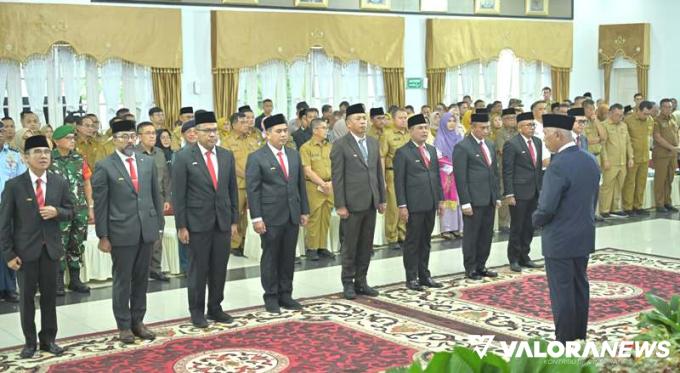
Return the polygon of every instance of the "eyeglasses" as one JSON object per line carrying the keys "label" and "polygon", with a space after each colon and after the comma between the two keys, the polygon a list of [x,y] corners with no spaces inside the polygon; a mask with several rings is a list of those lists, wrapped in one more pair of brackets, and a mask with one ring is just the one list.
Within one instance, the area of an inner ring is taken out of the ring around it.
{"label": "eyeglasses", "polygon": [[29,151],[29,155],[49,155],[51,154],[51,150],[49,148],[47,149],[32,149]]}
{"label": "eyeglasses", "polygon": [[116,139],[124,141],[136,140],[137,139],[137,135],[135,134],[124,134],[122,135],[117,135],[113,137],[116,138]]}

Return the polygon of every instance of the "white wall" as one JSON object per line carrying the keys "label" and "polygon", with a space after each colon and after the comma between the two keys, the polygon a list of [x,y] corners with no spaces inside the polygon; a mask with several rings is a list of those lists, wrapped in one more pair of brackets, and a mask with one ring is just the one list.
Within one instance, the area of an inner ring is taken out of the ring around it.
{"label": "white wall", "polygon": [[[426,78],[426,60],[425,56],[426,40],[426,17],[414,15],[405,15],[404,45],[404,77],[407,78],[411,77],[416,78]],[[427,103],[427,92],[424,87],[423,89],[405,89],[405,100],[406,104],[413,105],[416,111],[419,112],[419,107]]]}
{"label": "white wall", "polygon": [[192,106],[196,109],[213,110],[212,74],[210,9],[201,7],[181,7],[183,49],[182,88],[182,106]]}
{"label": "white wall", "polygon": [[679,96],[680,75],[678,71],[680,64],[680,34],[678,30],[678,14],[680,14],[680,1],[674,0],[574,0],[574,46],[573,65],[570,83],[570,97],[589,91],[593,92],[593,97],[598,98],[603,96],[603,74],[597,63],[598,33],[598,25],[603,24],[651,23],[651,49],[649,79],[649,98],[658,102],[659,98]]}

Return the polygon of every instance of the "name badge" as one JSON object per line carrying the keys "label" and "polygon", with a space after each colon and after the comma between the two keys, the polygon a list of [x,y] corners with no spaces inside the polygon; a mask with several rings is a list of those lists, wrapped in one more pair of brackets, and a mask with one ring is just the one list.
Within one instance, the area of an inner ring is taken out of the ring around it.
{"label": "name badge", "polygon": [[415,163],[420,163],[421,161],[417,159],[416,158]]}
{"label": "name badge", "polygon": [[276,169],[276,167],[271,167],[270,169],[271,171],[275,171]]}
{"label": "name badge", "polygon": [[197,162],[192,162],[193,167],[194,166],[197,166]]}
{"label": "name badge", "polygon": [[124,181],[124,178],[120,177],[119,179],[118,177],[118,181]]}
{"label": "name badge", "polygon": [[26,200],[27,202],[31,202],[34,200],[31,198],[27,198]]}
{"label": "name badge", "polygon": [[480,157],[480,155],[478,154],[474,155],[477,157]]}
{"label": "name badge", "polygon": [[353,158],[354,156],[355,158],[359,156],[357,154],[353,154]]}
{"label": "name badge", "polygon": [[522,154],[525,154],[526,152],[527,151],[522,151]]}

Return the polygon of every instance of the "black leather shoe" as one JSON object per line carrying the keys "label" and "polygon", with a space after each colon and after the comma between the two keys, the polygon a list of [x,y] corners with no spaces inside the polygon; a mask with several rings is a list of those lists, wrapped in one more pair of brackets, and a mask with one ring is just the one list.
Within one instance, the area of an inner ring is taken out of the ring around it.
{"label": "black leather shoe", "polygon": [[60,355],[64,353],[65,349],[61,347],[54,342],[49,342],[51,343],[44,344],[40,343],[40,350],[43,351],[48,352],[54,355]]}
{"label": "black leather shoe", "polygon": [[466,272],[466,273],[465,277],[469,278],[469,279],[477,281],[482,279],[482,278],[477,272],[473,271],[469,272]]}
{"label": "black leather shoe", "polygon": [[142,339],[149,340],[154,340],[156,337],[155,333],[151,332],[143,323],[139,323],[141,324],[132,327],[132,333],[136,336]]}
{"label": "black leather shoe", "polygon": [[162,273],[151,272],[150,274],[150,278],[155,280],[165,282],[169,282],[170,280],[170,278],[164,274]]}
{"label": "black leather shoe", "polygon": [[623,211],[626,215],[631,216],[635,216],[636,214],[637,213],[633,210],[625,210]]}
{"label": "black leather shoe", "polygon": [[406,281],[406,287],[411,290],[417,291],[421,291],[425,290],[420,284],[417,280],[412,280],[410,281]]}
{"label": "black leather shoe", "polygon": [[647,216],[651,214],[646,210],[642,209],[641,209],[635,209],[634,211],[636,215],[641,216]]}
{"label": "black leather shoe", "polygon": [[191,317],[191,321],[194,327],[201,329],[209,328],[208,327],[209,325],[205,317],[201,316]]}
{"label": "black leather shoe", "polygon": [[233,255],[239,257],[245,257],[243,248],[235,248],[230,250],[231,255]]}
{"label": "black leather shoe", "polygon": [[19,302],[19,298],[18,294],[12,291],[5,291],[2,296],[2,299],[10,303],[17,303]]}
{"label": "black leather shoe", "polygon": [[511,271],[516,272],[522,272],[521,267],[518,262],[512,262],[511,261],[510,266]]}
{"label": "black leather shoe", "polygon": [[123,330],[120,330],[118,339],[125,344],[133,344],[135,343],[135,339],[134,335],[131,330],[127,329]]}
{"label": "black leather shoe", "polygon": [[388,248],[392,250],[401,250],[401,246],[398,242],[394,242],[392,243],[388,243]]}
{"label": "black leather shoe", "polygon": [[656,212],[662,213],[669,212],[669,210],[664,207],[656,207]]}
{"label": "black leather shoe", "polygon": [[360,285],[355,285],[355,289],[356,294],[360,295],[364,295],[372,297],[376,297],[379,295],[379,291],[378,291],[371,287],[366,284],[362,284]]}
{"label": "black leather shoe", "polygon": [[352,300],[356,298],[357,295],[355,291],[354,286],[353,284],[345,284],[343,287],[343,297],[348,300]]}
{"label": "black leather shoe", "polygon": [[209,320],[210,319],[216,322],[221,323],[232,323],[233,321],[233,317],[232,317],[228,314],[222,311],[218,311],[214,312],[209,312],[207,316]]}
{"label": "black leather shoe", "polygon": [[335,254],[326,249],[319,249],[318,251],[318,255],[321,257],[331,258],[331,259],[335,258]]}
{"label": "black leather shoe", "polygon": [[442,288],[444,285],[435,281],[432,277],[427,277],[429,278],[421,279],[420,279],[419,283],[420,285],[432,288]]}
{"label": "black leather shoe", "polygon": [[301,304],[293,299],[289,297],[279,300],[279,304],[282,308],[290,310],[300,310],[303,308]]}
{"label": "black leather shoe", "polygon": [[664,205],[664,206],[668,211],[672,212],[676,212],[680,211],[678,209],[671,205]]}
{"label": "black leather shoe", "polygon": [[32,358],[36,351],[36,345],[29,344],[25,344],[20,353],[20,358],[25,359]]}
{"label": "black leather shoe", "polygon": [[265,308],[267,312],[275,314],[280,314],[281,312],[279,304],[277,300],[273,299],[271,300],[266,300],[265,303]]}
{"label": "black leather shoe", "polygon": [[485,269],[479,270],[477,272],[478,274],[483,277],[496,277],[499,275],[495,272],[484,268]]}
{"label": "black leather shoe", "polygon": [[307,248],[306,253],[307,260],[313,261],[317,261],[319,260],[319,256],[317,250],[312,250],[308,249]]}
{"label": "black leather shoe", "polygon": [[521,262],[521,266],[529,268],[541,268],[544,267],[540,264],[533,262],[535,261],[529,260],[522,263]]}

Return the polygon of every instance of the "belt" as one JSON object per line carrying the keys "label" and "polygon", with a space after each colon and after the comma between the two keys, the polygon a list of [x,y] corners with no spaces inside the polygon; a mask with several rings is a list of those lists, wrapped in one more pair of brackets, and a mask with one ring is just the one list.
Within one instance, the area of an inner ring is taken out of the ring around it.
{"label": "belt", "polygon": [[391,167],[386,167],[386,170],[395,170]]}
{"label": "belt", "polygon": [[602,153],[597,152],[599,153],[593,153],[593,155],[597,156],[601,154]]}

